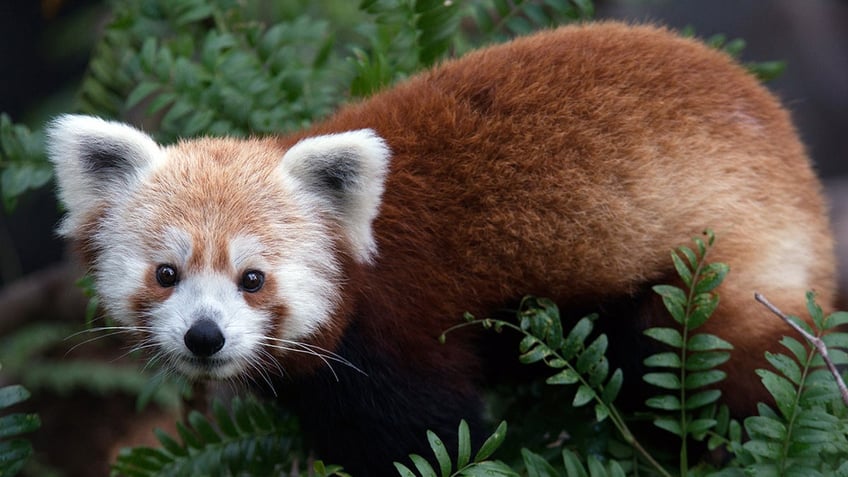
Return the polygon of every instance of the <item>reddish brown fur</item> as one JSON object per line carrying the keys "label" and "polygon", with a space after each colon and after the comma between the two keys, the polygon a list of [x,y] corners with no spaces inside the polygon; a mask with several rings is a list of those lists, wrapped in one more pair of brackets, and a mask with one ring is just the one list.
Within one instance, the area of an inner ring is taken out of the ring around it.
{"label": "reddish brown fur", "polygon": [[528,293],[552,297],[563,307],[589,305],[636,292],[643,284],[672,279],[669,251],[709,227],[717,231],[718,243],[710,259],[730,264],[732,271],[721,289],[721,307],[704,330],[724,336],[736,345],[725,397],[736,411],[748,412],[764,392],[752,370],[764,364],[762,356],[787,330],[752,299],[755,289],[776,301],[788,311],[803,315],[804,290],[812,287],[826,306],[833,301],[834,277],[832,246],[821,191],[786,111],[751,75],[720,52],[656,28],[603,24],[554,30],[467,55],[341,112],[298,137],[369,127],[386,139],[393,153],[381,212],[374,226],[380,253],[375,266],[362,268],[363,279],[351,282],[350,296],[373,344],[393,352],[399,362],[415,367],[429,366],[446,380],[461,382],[478,363],[466,345],[440,346],[434,338],[468,311],[481,316]]}

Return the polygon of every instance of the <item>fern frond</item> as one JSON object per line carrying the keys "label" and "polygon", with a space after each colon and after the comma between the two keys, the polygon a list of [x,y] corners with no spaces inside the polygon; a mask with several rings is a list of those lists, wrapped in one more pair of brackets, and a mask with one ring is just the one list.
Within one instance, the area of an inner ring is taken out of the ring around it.
{"label": "fern frond", "polygon": [[623,374],[619,368],[610,374],[609,363],[605,355],[608,344],[606,334],[601,334],[590,340],[597,315],[590,315],[579,320],[572,329],[565,333],[557,306],[549,299],[526,297],[522,300],[517,313],[518,325],[501,320],[490,319],[478,320],[467,314],[466,323],[449,329],[446,333],[454,329],[471,324],[481,324],[485,327],[499,330],[506,328],[518,331],[523,337],[519,344],[519,360],[524,364],[542,363],[558,372],[547,378],[546,383],[552,385],[578,385],[571,403],[573,407],[580,407],[594,402],[594,415],[597,422],[611,421],[622,437],[658,474],[668,476],[667,472],[635,438],[623,416],[613,403],[620,391],[623,381]]}
{"label": "fern frond", "polygon": [[0,196],[7,211],[11,211],[15,207],[18,197],[30,190],[42,187],[53,177],[52,168],[47,160],[42,138],[40,134],[33,133],[23,125],[13,123],[7,114],[3,113],[0,116]]}
{"label": "fern frond", "polygon": [[645,359],[644,364],[649,367],[658,367],[670,370],[645,373],[644,382],[674,393],[656,395],[645,402],[647,406],[657,410],[659,414],[653,421],[656,426],[681,438],[680,469],[682,474],[688,470],[688,455],[687,442],[690,437],[700,441],[719,424],[715,414],[721,391],[709,387],[724,379],[727,373],[715,368],[730,359],[731,344],[715,335],[692,332],[707,321],[719,304],[719,297],[714,291],[722,282],[730,268],[723,263],[707,263],[706,258],[716,239],[711,230],[704,232],[706,241],[699,237],[693,238],[695,250],[684,245],[670,253],[675,269],[686,289],[668,285],[655,285],[652,290],[662,297],[664,306],[677,324],[678,328],[656,327],[645,330],[644,334],[676,351],[657,353]]}
{"label": "fern frond", "polygon": [[[812,343],[803,344],[793,337],[784,337],[781,343],[791,354],[766,353],[766,358],[773,368],[757,370],[763,384],[776,401],[776,410],[763,403],[758,404],[759,415],[747,418],[744,422],[750,441],[732,447],[748,471],[775,473],[782,475],[836,475],[847,470],[845,459],[848,454],[848,412],[832,374],[822,367],[824,363]],[[789,317],[797,325],[834,348],[827,353],[835,366],[848,365],[848,354],[836,348],[848,345],[848,334],[835,329],[848,320],[848,315],[838,312],[825,318],[812,293],[807,294],[807,308],[812,319],[813,327],[796,317]]]}
{"label": "fern frond", "polygon": [[502,41],[520,35],[526,34],[539,29],[553,27],[564,23],[589,19],[594,16],[594,7],[591,1],[581,0],[484,0],[471,3],[471,15],[481,36],[489,41]]}
{"label": "fern frond", "polygon": [[[158,429],[155,434],[163,447],[159,448],[142,447],[123,450],[113,465],[113,475],[144,476],[169,475],[284,475],[282,471],[289,471],[302,453],[295,419],[273,405],[235,398],[228,409],[219,402],[213,402],[214,421],[197,412],[189,413],[188,424],[178,423],[179,441]],[[336,472],[336,468],[332,468],[326,476]]]}
{"label": "fern frond", "polygon": [[[30,442],[17,436],[37,430],[41,424],[38,415],[34,414],[12,413],[12,414],[0,416],[0,476],[12,476],[16,474],[22,469],[33,452],[32,446]],[[0,388],[0,411],[29,399],[30,393],[23,387],[19,385],[13,385]]]}
{"label": "fern frond", "polygon": [[499,461],[489,460],[491,456],[502,444],[506,436],[507,426],[506,422],[501,422],[494,432],[489,436],[472,459],[471,454],[471,438],[467,422],[462,419],[458,431],[458,448],[456,462],[452,461],[450,454],[441,439],[431,431],[427,432],[428,441],[439,468],[437,472],[428,460],[418,454],[411,454],[409,458],[418,474],[408,466],[398,462],[393,463],[400,476],[409,477],[419,476],[423,477],[484,476],[502,476],[515,477],[519,475],[507,465]]}

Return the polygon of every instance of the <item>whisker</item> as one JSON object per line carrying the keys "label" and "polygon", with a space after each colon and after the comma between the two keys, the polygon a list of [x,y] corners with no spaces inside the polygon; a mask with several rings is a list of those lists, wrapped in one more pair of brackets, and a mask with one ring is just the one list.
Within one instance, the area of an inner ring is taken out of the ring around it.
{"label": "whisker", "polygon": [[[328,360],[344,365],[366,376],[368,374],[345,358],[338,354],[316,345],[278,338],[265,336],[263,338],[268,346],[284,350],[299,351],[322,358],[329,366]],[[273,342],[278,342],[284,345],[293,346],[297,348],[284,347],[270,343]]]}
{"label": "whisker", "polygon": [[[301,353],[314,356],[320,359],[329,369],[333,375],[334,379],[338,382],[339,380],[338,376],[330,362],[330,360],[333,360],[332,357],[328,357],[321,354],[315,351],[307,349],[302,349],[284,346],[275,344],[265,343],[266,346],[276,349],[298,353]],[[351,365],[354,369],[357,369]]]}

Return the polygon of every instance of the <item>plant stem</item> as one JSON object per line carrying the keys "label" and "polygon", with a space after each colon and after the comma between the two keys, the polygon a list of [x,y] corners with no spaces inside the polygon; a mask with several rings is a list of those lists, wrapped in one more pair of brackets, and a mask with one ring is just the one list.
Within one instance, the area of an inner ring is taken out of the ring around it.
{"label": "plant stem", "polygon": [[821,338],[810,334],[791,320],[791,319],[759,293],[755,293],[755,299],[762,304],[794,329],[815,347],[816,351],[821,355],[828,369],[835,379],[843,401],[848,407],[848,389],[838,370],[829,356],[827,347]]}

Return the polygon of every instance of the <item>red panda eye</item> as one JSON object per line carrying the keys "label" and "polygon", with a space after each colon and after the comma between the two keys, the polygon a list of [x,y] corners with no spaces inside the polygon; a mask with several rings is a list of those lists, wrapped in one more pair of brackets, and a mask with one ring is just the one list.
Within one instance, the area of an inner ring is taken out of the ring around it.
{"label": "red panda eye", "polygon": [[256,270],[249,270],[243,273],[240,286],[242,290],[251,293],[259,291],[264,284],[264,273]]}
{"label": "red panda eye", "polygon": [[175,286],[178,280],[178,275],[176,270],[173,266],[165,264],[157,266],[156,274],[156,278],[159,285],[165,288]]}

